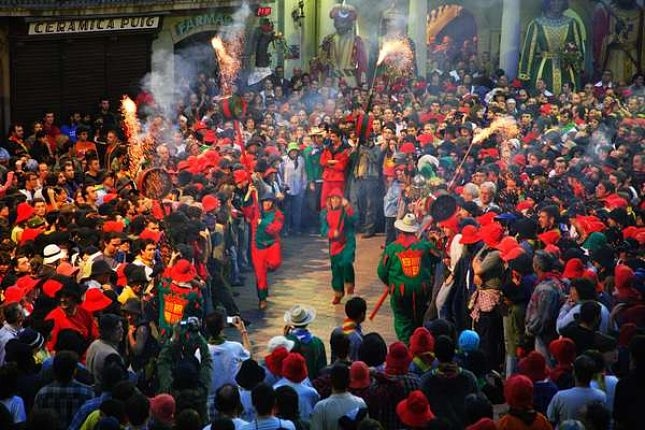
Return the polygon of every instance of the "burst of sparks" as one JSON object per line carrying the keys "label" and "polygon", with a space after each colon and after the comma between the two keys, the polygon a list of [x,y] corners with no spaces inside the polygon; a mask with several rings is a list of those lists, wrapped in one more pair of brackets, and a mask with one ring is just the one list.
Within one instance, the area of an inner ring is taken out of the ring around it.
{"label": "burst of sparks", "polygon": [[132,99],[127,96],[124,96],[121,102],[121,109],[124,119],[126,127],[125,131],[128,141],[134,138],[137,139],[140,131],[140,125],[137,116],[137,107],[135,103]]}
{"label": "burst of sparks", "polygon": [[219,64],[220,74],[220,80],[221,94],[226,97],[232,95],[232,86],[235,79],[241,66],[240,58],[242,43],[241,38],[235,37],[225,41],[217,35],[210,41],[214,50]]}
{"label": "burst of sparks", "polygon": [[519,133],[519,129],[516,120],[511,117],[501,117],[492,121],[490,125],[477,133],[473,139],[473,143],[479,143],[485,140],[493,134],[498,133],[503,135],[504,139],[516,138]]}
{"label": "burst of sparks", "polygon": [[135,178],[139,171],[140,166],[144,156],[144,151],[140,139],[140,124],[137,115],[137,107],[134,101],[127,96],[124,96],[121,102],[121,111],[123,115],[125,124],[125,131],[128,143],[129,170],[131,178]]}
{"label": "burst of sparks", "polygon": [[412,49],[408,41],[403,38],[393,38],[395,39],[386,40],[381,48],[377,62],[377,65],[381,65],[387,58],[389,64],[390,62],[393,67],[400,69],[410,68],[413,57]]}

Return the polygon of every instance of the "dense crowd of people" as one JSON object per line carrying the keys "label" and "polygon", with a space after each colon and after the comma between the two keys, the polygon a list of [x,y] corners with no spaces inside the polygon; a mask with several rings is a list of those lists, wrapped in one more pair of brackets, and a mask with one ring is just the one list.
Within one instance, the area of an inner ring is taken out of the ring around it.
{"label": "dense crowd of people", "polygon": [[[540,81],[531,89],[469,56],[423,77],[377,77],[373,89],[298,70],[287,80],[281,67],[256,87],[236,86],[232,98],[220,99],[216,82],[203,73],[185,86],[186,96],[169,112],[160,110],[152,94],[142,93],[136,98],[146,151],[135,161],[129,129],[104,97],[93,114],[73,111],[60,122],[52,111],[30,124],[13,123],[0,149],[0,283],[3,325],[0,331],[0,428],[12,429],[401,429],[636,429],[645,399],[645,260],[644,184],[645,88],[642,72],[627,83],[614,82],[610,69],[581,89],[568,82],[556,96]],[[286,330],[270,340],[265,357],[252,357],[247,322],[236,305],[233,287],[244,285],[246,272],[254,273],[260,311],[270,306],[269,272],[280,268],[282,239],[305,240],[313,233],[329,241],[332,305],[344,305],[346,318],[326,342],[315,334],[315,311],[304,302],[285,313]],[[354,263],[358,234],[375,242],[383,232],[383,256],[375,265],[393,309],[398,340],[388,345],[380,334],[361,332],[368,304],[355,294]],[[243,342],[227,341],[221,332],[235,326]]]}

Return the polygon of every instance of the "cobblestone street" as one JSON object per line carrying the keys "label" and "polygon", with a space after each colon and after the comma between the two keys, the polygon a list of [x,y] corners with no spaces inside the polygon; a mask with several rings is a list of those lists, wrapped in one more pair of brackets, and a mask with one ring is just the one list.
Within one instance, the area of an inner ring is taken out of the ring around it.
{"label": "cobblestone street", "polygon": [[[262,313],[257,307],[257,298],[254,286],[255,279],[252,273],[246,273],[246,286],[233,289],[241,295],[235,298],[245,318],[251,320],[252,324],[249,328],[249,335],[254,347],[253,353],[258,358],[266,355],[266,344],[271,337],[282,333],[284,325],[283,315],[291,306],[301,303],[313,306],[317,313],[316,320],[309,328],[327,344],[332,329],[343,322],[345,297],[341,305],[331,305],[332,293],[330,284],[331,274],[328,257],[326,240],[316,236],[302,235],[283,239],[283,263],[280,269],[270,275],[270,285],[269,308]],[[369,315],[383,290],[383,286],[376,274],[377,263],[382,251],[383,236],[377,236],[367,239],[357,238],[356,279],[356,293],[367,301]],[[391,311],[388,298],[373,321],[366,320],[362,327],[365,334],[377,330],[385,339],[388,344],[396,340],[393,328]],[[237,334],[228,329],[231,339],[237,339]]]}

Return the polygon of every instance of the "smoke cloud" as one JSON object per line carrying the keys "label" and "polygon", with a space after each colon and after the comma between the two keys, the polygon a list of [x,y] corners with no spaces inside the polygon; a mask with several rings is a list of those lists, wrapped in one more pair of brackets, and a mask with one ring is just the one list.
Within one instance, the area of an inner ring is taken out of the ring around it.
{"label": "smoke cloud", "polygon": [[[143,77],[140,84],[142,90],[151,94],[156,102],[158,110],[163,115],[170,116],[172,121],[178,102],[192,92],[190,85],[201,71],[211,78],[217,68],[216,59],[211,44],[207,43],[185,47],[178,52],[166,51],[157,51],[153,53],[152,62],[155,66],[154,70]],[[219,32],[225,41],[243,40],[247,20],[251,14],[251,8],[245,3],[232,15],[232,23],[225,27],[221,28]]]}

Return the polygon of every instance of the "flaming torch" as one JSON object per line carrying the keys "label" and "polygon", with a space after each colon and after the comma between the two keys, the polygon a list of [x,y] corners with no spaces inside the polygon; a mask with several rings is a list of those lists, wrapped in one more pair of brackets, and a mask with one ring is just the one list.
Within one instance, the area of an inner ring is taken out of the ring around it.
{"label": "flaming torch", "polygon": [[220,73],[220,80],[221,94],[223,98],[232,96],[232,85],[236,77],[241,66],[239,55],[241,51],[241,41],[238,37],[226,42],[216,35],[211,41],[211,43],[218,61]]}
{"label": "flaming torch", "polygon": [[500,117],[493,120],[489,126],[483,129],[474,136],[473,143],[479,143],[485,140],[493,134],[502,134],[506,140],[517,136],[520,131],[514,118],[510,117]]}
{"label": "flaming torch", "polygon": [[515,138],[519,133],[519,129],[516,121],[513,117],[508,116],[504,117],[500,117],[493,120],[489,126],[476,133],[471,142],[467,150],[458,166],[454,175],[447,188],[451,189],[458,175],[474,144],[479,144],[485,140],[493,134],[501,134],[506,139]]}
{"label": "flaming torch", "polygon": [[121,111],[123,115],[125,124],[125,132],[128,143],[129,171],[131,178],[135,179],[140,167],[144,154],[143,148],[140,139],[140,124],[137,115],[137,107],[134,101],[126,95],[123,98],[121,102]]}
{"label": "flaming torch", "polygon": [[408,70],[412,67],[413,54],[412,49],[408,41],[403,38],[393,38],[385,41],[379,52],[379,54],[376,65],[377,70],[374,71],[369,89],[368,101],[365,109],[366,115],[371,109],[373,95],[373,91],[378,69],[387,59],[387,64],[394,69],[400,72]]}
{"label": "flaming torch", "polygon": [[393,38],[385,41],[379,53],[379,56],[377,62],[377,66],[379,66],[387,59],[391,62],[393,66],[400,70],[403,70],[412,66],[413,53],[409,43],[405,38]]}

